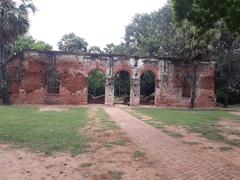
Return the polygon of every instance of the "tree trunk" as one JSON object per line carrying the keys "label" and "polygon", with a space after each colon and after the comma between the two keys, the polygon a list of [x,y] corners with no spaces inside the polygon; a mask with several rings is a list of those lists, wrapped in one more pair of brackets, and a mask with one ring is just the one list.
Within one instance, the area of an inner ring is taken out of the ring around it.
{"label": "tree trunk", "polygon": [[226,108],[228,108],[229,102],[229,94],[230,88],[229,90],[230,82],[229,84],[230,78],[230,74],[231,70],[230,70],[231,68],[229,60],[229,55],[226,59],[225,57],[225,61],[227,61],[227,70],[226,81],[226,85],[224,95],[224,103],[223,107]]}
{"label": "tree trunk", "polygon": [[2,88],[2,103],[5,105],[9,105],[10,103],[10,96],[7,78],[6,71],[6,63],[4,59],[5,58],[4,55],[4,50],[3,45],[0,45],[0,66],[1,80],[0,80]]}
{"label": "tree trunk", "polygon": [[193,64],[193,74],[192,85],[191,100],[190,104],[190,108],[194,108],[195,106],[196,92],[197,78],[197,69],[198,65],[195,61]]}
{"label": "tree trunk", "polygon": [[224,108],[228,108],[229,102],[229,89],[227,89],[224,95],[224,105],[223,106]]}

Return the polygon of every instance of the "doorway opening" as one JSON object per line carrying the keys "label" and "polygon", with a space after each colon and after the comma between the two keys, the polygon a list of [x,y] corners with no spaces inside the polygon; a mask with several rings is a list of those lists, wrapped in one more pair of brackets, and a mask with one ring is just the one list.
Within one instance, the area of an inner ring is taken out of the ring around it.
{"label": "doorway opening", "polygon": [[105,102],[105,82],[106,78],[104,73],[96,69],[90,72],[88,76],[88,104],[104,104]]}
{"label": "doorway opening", "polygon": [[152,71],[148,71],[144,73],[143,73],[140,80],[140,104],[143,105],[154,105],[155,103],[155,75]]}
{"label": "doorway opening", "polygon": [[120,72],[116,73],[114,80],[114,104],[125,104],[129,105],[130,103],[130,76],[128,72],[126,71],[118,71]]}

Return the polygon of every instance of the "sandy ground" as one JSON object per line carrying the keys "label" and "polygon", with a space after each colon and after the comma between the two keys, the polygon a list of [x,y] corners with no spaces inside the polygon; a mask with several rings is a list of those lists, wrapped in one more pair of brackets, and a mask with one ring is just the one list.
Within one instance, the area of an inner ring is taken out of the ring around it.
{"label": "sandy ground", "polygon": [[[146,157],[142,157],[134,158],[133,153],[140,150],[119,128],[112,130],[105,130],[105,127],[101,120],[97,118],[97,111],[95,107],[90,107],[89,112],[89,122],[86,128],[81,132],[94,139],[89,143],[90,147],[88,152],[74,157],[68,153],[56,154],[53,156],[48,156],[41,154],[37,154],[25,149],[19,149],[10,145],[0,145],[0,162],[1,166],[0,171],[0,180],[43,180],[45,179],[50,180],[54,179],[59,180],[67,179],[72,180],[100,180],[129,179],[160,179],[155,164]],[[125,145],[112,145],[110,143],[116,141],[124,141]],[[40,110],[55,111],[63,110],[59,109],[47,107]]]}
{"label": "sandy ground", "polygon": [[[181,138],[173,138],[157,129],[152,127],[145,122],[152,118],[144,116],[141,121],[117,107],[103,107],[106,111],[120,127],[112,130],[107,130],[103,122],[97,115],[99,106],[89,106],[89,118],[88,125],[80,132],[93,139],[89,144],[88,152],[75,156],[68,153],[56,154],[52,156],[48,156],[34,153],[26,149],[20,149],[11,145],[0,144],[0,179],[9,180],[50,180],[54,179],[67,180],[110,180],[119,179],[134,180],[183,179],[201,179],[205,180],[212,179],[221,179],[236,180],[240,179],[240,148],[230,146],[231,150],[223,151],[221,149],[230,148],[227,144],[207,140],[198,134],[194,133],[189,134],[183,127],[165,127],[171,131],[180,133],[185,136]],[[239,126],[238,122],[225,120],[223,119],[219,125],[223,127],[238,130]],[[46,107],[44,106],[39,108],[40,111],[54,111],[59,112],[68,110],[68,107]],[[143,152],[146,154],[137,158],[132,155],[138,151]],[[123,141],[124,145],[115,145],[110,142]],[[238,137],[228,137],[233,139]]]}
{"label": "sandy ground", "polygon": [[[233,151],[236,153],[232,156],[227,156],[217,151],[213,151],[211,152],[205,149],[197,147],[192,146],[183,142],[184,141],[188,142],[193,141],[192,137],[187,137],[190,139],[181,139],[173,138],[162,132],[158,129],[152,127],[144,122],[139,120],[131,115],[118,108],[112,107],[106,107],[105,109],[116,123],[125,131],[127,136],[130,137],[137,146],[142,148],[146,153],[147,157],[154,162],[158,169],[158,172],[160,172],[161,179],[205,179],[203,180],[212,179],[240,179],[239,150]],[[201,139],[195,135],[197,139],[195,139],[196,141]],[[202,139],[199,143],[203,143]],[[221,146],[224,144],[220,144],[217,146]]]}

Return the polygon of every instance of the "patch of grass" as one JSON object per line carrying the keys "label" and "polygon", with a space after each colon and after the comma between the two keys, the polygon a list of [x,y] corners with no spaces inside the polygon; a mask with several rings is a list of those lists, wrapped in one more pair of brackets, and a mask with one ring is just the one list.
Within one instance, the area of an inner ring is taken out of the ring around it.
{"label": "patch of grass", "polygon": [[219,149],[221,152],[230,151],[234,149],[231,147],[220,147]]}
{"label": "patch of grass", "polygon": [[183,138],[184,136],[182,134],[175,132],[167,130],[161,130],[170,136],[176,138]]}
{"label": "patch of grass", "polygon": [[134,159],[141,158],[139,157],[144,157],[145,155],[145,153],[140,151],[135,151],[133,154]]}
{"label": "patch of grass", "polygon": [[115,163],[117,162],[113,160],[109,160],[106,162],[111,163]]}
{"label": "patch of grass", "polygon": [[108,173],[116,180],[121,180],[124,173],[125,172],[117,171],[109,171]]}
{"label": "patch of grass", "polygon": [[183,142],[184,144],[191,145],[191,146],[194,145],[198,145],[200,143],[198,142]]}
{"label": "patch of grass", "polygon": [[92,163],[83,163],[82,162],[81,167],[88,167],[92,166]]}
{"label": "patch of grass", "polygon": [[234,135],[239,136],[240,138],[240,131],[230,131],[229,134],[230,136],[231,134]]}
{"label": "patch of grass", "polygon": [[237,146],[240,146],[240,143],[235,141],[229,140],[222,135],[222,131],[218,126],[218,121],[222,118],[226,118],[231,119],[240,120],[240,116],[232,115],[230,112],[218,110],[177,110],[146,108],[140,108],[134,110],[138,113],[142,113],[146,115],[151,117],[154,121],[163,123],[167,125],[179,125],[187,128],[190,132],[194,132],[202,134],[204,137],[210,140],[217,141],[225,142],[225,143]]}
{"label": "patch of grass", "polygon": [[68,111],[60,112],[39,112],[37,108],[31,107],[0,107],[0,143],[13,143],[21,147],[28,148],[34,151],[38,152],[42,152],[48,155],[50,155],[55,152],[61,152],[68,151],[74,154],[82,153],[86,151],[88,138],[80,134],[80,129],[84,127],[87,121],[86,114],[86,109],[82,108],[73,108]]}
{"label": "patch of grass", "polygon": [[164,125],[161,123],[157,121],[145,121],[146,123],[156,128],[161,129],[165,129]]}
{"label": "patch of grass", "polygon": [[104,124],[105,128],[104,130],[108,131],[109,130],[117,129],[118,127],[115,122],[112,121],[110,117],[103,109],[99,108],[97,114],[99,118],[100,118],[102,123]]}
{"label": "patch of grass", "polygon": [[113,145],[108,143],[105,143],[104,146],[105,147],[110,149],[113,148]]}
{"label": "patch of grass", "polygon": [[121,146],[126,146],[126,141],[122,140],[115,140],[117,141],[109,142],[109,144]]}

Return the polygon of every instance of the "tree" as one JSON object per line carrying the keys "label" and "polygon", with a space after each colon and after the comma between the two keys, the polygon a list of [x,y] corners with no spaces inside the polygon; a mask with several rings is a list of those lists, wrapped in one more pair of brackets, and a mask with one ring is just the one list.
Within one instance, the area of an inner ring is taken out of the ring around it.
{"label": "tree", "polygon": [[115,54],[124,55],[128,55],[129,53],[128,49],[125,43],[121,43],[118,45],[116,45],[112,43],[109,44],[108,43],[104,49],[104,52],[107,54]]}
{"label": "tree", "polygon": [[103,53],[103,52],[100,47],[96,46],[93,46],[89,48],[88,52],[90,53],[99,54]]}
{"label": "tree", "polygon": [[234,95],[235,93],[235,98],[239,100],[236,96],[240,93],[238,87],[239,89],[240,83],[239,85],[240,73],[240,41],[239,37],[236,36],[231,33],[227,32],[226,31],[224,22],[220,22],[219,31],[220,37],[217,42],[215,46],[216,52],[215,51],[216,67],[216,76],[217,94],[218,98],[223,101],[225,109],[226,107],[227,109],[229,102],[230,98],[231,100],[230,94]]}
{"label": "tree", "polygon": [[99,96],[104,95],[105,91],[104,93],[105,87],[105,81],[106,77],[105,76],[101,71],[97,70],[93,70],[93,72],[92,70],[88,77],[88,91],[89,95],[93,96],[91,97],[95,97]]}
{"label": "tree", "polygon": [[224,22],[229,32],[233,33],[237,33],[240,34],[240,23],[239,19],[240,15],[240,5],[239,0],[172,0],[173,10],[174,8],[175,19],[177,23],[181,23],[184,19],[186,19],[199,29],[201,33],[207,32],[210,28],[214,28],[215,24],[220,20]]}
{"label": "tree", "polygon": [[52,48],[52,46],[42,41],[36,41],[32,36],[26,35],[22,35],[24,36],[19,36],[17,40],[12,44],[11,44],[9,48],[11,53],[11,55],[17,54],[17,53],[22,51],[26,49],[41,50],[51,50]]}
{"label": "tree", "polygon": [[126,44],[129,50],[129,54],[133,55],[142,56],[158,56],[162,57],[177,56],[177,48],[175,39],[176,35],[176,29],[172,21],[173,15],[170,4],[169,3],[157,11],[153,12],[149,14],[137,14],[134,18],[132,22],[126,27],[125,38]]}
{"label": "tree", "polygon": [[180,28],[178,28],[176,39],[178,43],[179,54],[179,58],[185,65],[186,66],[191,68],[192,70],[191,76],[192,82],[191,95],[190,108],[194,108],[195,101],[196,97],[197,75],[197,70],[200,63],[204,61],[210,61],[213,51],[214,53],[213,44],[215,39],[216,33],[214,30],[206,32],[203,36],[199,36],[197,28],[191,24],[191,23],[186,20],[185,20]]}
{"label": "tree", "polygon": [[173,22],[173,14],[170,2],[158,11],[148,14],[136,15],[132,23],[127,26],[126,31],[125,39],[126,43],[130,50],[130,55],[145,56],[149,56],[166,57],[171,58],[178,59],[180,63],[192,69],[193,69],[191,76],[192,78],[192,85],[191,100],[190,107],[193,108],[195,103],[196,94],[197,74],[197,70],[199,65],[201,61],[209,60],[212,52],[212,47],[213,39],[215,39],[215,31],[213,30],[207,32],[202,36],[198,36],[198,29],[193,24],[186,20],[182,21],[182,26],[176,27]]}
{"label": "tree", "polygon": [[19,3],[14,2],[16,1],[8,0],[3,0],[1,1],[0,2],[0,40],[1,38],[0,45],[0,69],[1,73],[0,78],[0,82],[2,94],[2,100],[4,104],[9,104],[10,102],[8,80],[7,82],[6,65],[6,56],[5,52],[7,45],[8,45],[16,40],[18,36],[23,35],[28,31],[30,25],[29,24],[29,10],[31,10],[34,14],[36,10],[36,8],[31,1],[32,0],[23,0]]}
{"label": "tree", "polygon": [[240,14],[240,4],[238,0],[214,0],[210,1],[206,0],[173,0],[173,7],[175,16],[175,20],[177,24],[181,26],[183,21],[187,20],[192,23],[196,27],[198,32],[198,36],[203,36],[203,34],[214,29],[219,30],[219,39],[217,44],[215,47],[216,73],[217,95],[221,100],[223,96],[224,107],[227,107],[229,103],[230,94],[237,94],[239,93],[237,89],[239,86],[240,69],[239,64],[239,41],[236,35],[240,35],[240,24],[239,20]]}
{"label": "tree", "polygon": [[70,34],[65,34],[62,38],[58,43],[59,50],[66,51],[64,52],[76,53],[87,52],[87,48],[88,44],[83,38],[77,36],[73,33],[68,33]]}

